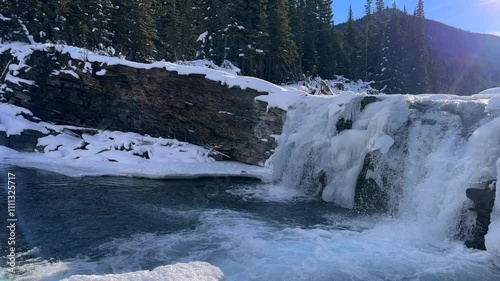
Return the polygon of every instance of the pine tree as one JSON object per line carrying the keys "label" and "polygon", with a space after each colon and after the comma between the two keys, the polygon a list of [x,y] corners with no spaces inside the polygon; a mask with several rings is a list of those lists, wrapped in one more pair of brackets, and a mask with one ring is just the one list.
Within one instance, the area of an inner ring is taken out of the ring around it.
{"label": "pine tree", "polygon": [[244,28],[242,31],[244,32],[243,52],[245,56],[241,57],[241,62],[240,67],[243,72],[249,75],[262,77],[264,73],[264,59],[269,47],[269,36],[267,32],[268,19],[267,16],[267,4],[268,0],[246,0],[247,6],[248,8],[246,13],[242,13],[242,17],[241,21]]}
{"label": "pine tree", "polygon": [[302,16],[303,28],[304,32],[301,44],[302,56],[302,64],[305,74],[310,75],[317,75],[318,72],[319,58],[317,47],[318,36],[319,32],[320,25],[318,19],[318,8],[316,0],[306,0],[302,2]]}
{"label": "pine tree", "polygon": [[424,1],[422,0],[418,0],[416,11],[416,17],[423,19],[425,18],[424,5]]}
{"label": "pine tree", "polygon": [[157,53],[154,43],[157,36],[157,31],[154,16],[153,6],[154,0],[113,0],[113,7],[111,15],[112,21],[112,26],[114,33],[113,40],[113,44],[119,53],[129,59],[139,61],[150,61],[157,57]]}
{"label": "pine tree", "polygon": [[269,20],[268,31],[270,40],[269,51],[266,57],[267,61],[266,65],[267,73],[267,79],[274,82],[282,82],[291,79],[292,67],[297,61],[298,56],[295,44],[292,39],[292,35],[290,31],[288,11],[288,4],[286,0],[271,0],[268,2]]}
{"label": "pine tree", "polygon": [[351,47],[355,45],[355,37],[354,20],[352,8],[351,4],[349,8],[348,17],[347,26],[345,30],[345,38],[348,45],[351,46]]}
{"label": "pine tree", "polygon": [[295,67],[294,71],[300,74],[304,73],[304,44],[304,39],[306,35],[305,24],[305,18],[303,12],[306,4],[304,0],[289,0],[289,6],[290,26],[293,37],[294,42],[297,47],[299,63]]}
{"label": "pine tree", "polygon": [[201,58],[205,58],[216,62],[221,63],[223,59],[220,53],[220,47],[222,41],[220,32],[223,28],[224,23],[219,16],[219,8],[216,8],[218,3],[217,1],[207,0],[196,0],[196,4],[195,7],[198,15],[195,17],[199,19],[200,30],[199,28],[200,35],[204,33],[206,34],[199,39],[196,44],[199,44],[198,54]]}
{"label": "pine tree", "polygon": [[392,9],[397,9],[397,5],[395,1],[394,1],[392,5]]}
{"label": "pine tree", "polygon": [[348,19],[346,28],[344,32],[344,42],[343,51],[346,65],[343,68],[343,74],[352,79],[360,79],[358,71],[359,65],[359,59],[358,61],[359,52],[356,40],[357,36],[356,30],[354,24],[354,18],[352,8],[352,6],[349,7]]}
{"label": "pine tree", "polygon": [[428,66],[430,58],[428,48],[425,37],[424,24],[424,17],[425,19],[423,0],[419,0],[417,5],[416,14],[417,16],[414,37],[417,57],[415,61],[416,65],[414,72],[415,77],[417,82],[416,91],[419,93],[427,92],[429,89],[429,77]]}
{"label": "pine tree", "polygon": [[177,27],[179,35],[180,34],[178,43],[175,50],[177,60],[181,59],[186,60],[193,59],[196,54],[194,43],[198,36],[196,36],[197,28],[196,23],[193,16],[193,5],[192,0],[184,0],[178,2],[178,7],[179,15]]}
{"label": "pine tree", "polygon": [[135,25],[134,27],[132,36],[134,37],[132,48],[133,52],[133,56],[136,60],[143,61],[149,61],[153,60],[155,55],[156,51],[154,44],[155,37],[157,36],[157,32],[154,20],[152,14],[152,8],[153,0],[141,0],[136,2],[137,4],[134,9],[135,13],[133,13],[135,21]]}
{"label": "pine tree", "polygon": [[391,18],[387,26],[387,30],[383,34],[381,49],[381,57],[379,65],[380,70],[377,76],[377,84],[378,88],[386,87],[384,92],[388,94],[393,94],[404,93],[404,87],[405,75],[403,71],[404,66],[403,37],[401,26],[401,16],[397,13],[391,14]]}
{"label": "pine tree", "polygon": [[369,55],[370,39],[370,35],[372,22],[371,13],[372,0],[367,0],[366,4],[365,5],[365,23],[363,33],[364,31],[364,44],[365,46],[363,55],[364,57],[364,77],[365,81],[368,81],[370,77],[369,65],[369,61],[370,53]]}
{"label": "pine tree", "polygon": [[384,0],[376,0],[376,6],[377,12],[381,12],[384,8],[385,7]]}
{"label": "pine tree", "polygon": [[133,0],[112,0],[112,7],[110,12],[111,20],[111,29],[113,30],[112,41],[113,46],[117,51],[117,55],[128,57],[130,54],[131,45],[133,40],[131,31],[134,24],[133,16],[132,15],[133,6],[132,4]]}
{"label": "pine tree", "polygon": [[336,68],[336,51],[338,51],[337,42],[333,25],[333,19],[332,0],[321,0],[318,4],[318,14],[319,26],[317,38],[318,38],[318,43],[317,47],[319,60],[318,73],[321,77],[326,79],[333,78]]}
{"label": "pine tree", "polygon": [[366,4],[365,5],[365,10],[364,14],[369,17],[371,15],[372,11],[372,0],[367,0]]}

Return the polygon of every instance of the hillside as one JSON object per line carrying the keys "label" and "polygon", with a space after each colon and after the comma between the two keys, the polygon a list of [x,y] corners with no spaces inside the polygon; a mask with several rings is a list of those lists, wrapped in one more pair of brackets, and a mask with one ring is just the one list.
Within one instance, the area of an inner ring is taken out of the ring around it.
{"label": "hillside", "polygon": [[[500,41],[500,37],[488,34],[482,34],[474,33],[455,28],[434,20],[423,19],[423,30],[425,35],[426,43],[431,59],[429,71],[430,88],[431,92],[440,92],[463,95],[470,95],[488,88],[500,86]],[[390,30],[394,17],[398,22],[405,21],[416,21],[415,17],[396,9],[388,9],[373,15],[377,17],[375,31],[377,37],[385,31]],[[358,32],[362,32],[366,22],[366,17],[354,21],[354,26]],[[403,49],[406,43],[404,39],[400,41],[391,42],[389,47],[395,49]],[[335,26],[340,33],[345,33],[348,23],[343,23]],[[407,59],[407,54],[402,58]],[[414,51],[410,47],[409,52]]]}
{"label": "hillside", "polygon": [[[332,22],[334,11],[328,1],[288,1],[249,1],[229,0],[222,6],[212,1],[199,0],[145,1],[129,1],[109,0],[56,3],[34,0],[20,2],[8,0],[0,16],[0,38],[4,41],[18,41],[61,44],[80,47],[102,54],[140,62],[208,60],[218,65],[231,63],[241,70],[241,74],[260,78],[277,84],[296,83],[308,77],[335,78],[338,74],[354,80],[374,81],[374,86],[389,94],[407,93],[416,94],[428,92],[470,95],[491,87],[500,86],[500,70],[496,63],[500,58],[500,39],[496,36],[475,34],[453,28],[437,22],[425,19],[423,10],[415,17],[396,9],[377,7],[377,12],[358,20],[351,17],[348,23],[336,26]],[[23,23],[25,28],[17,29],[19,23]],[[27,31],[32,37],[26,38]]]}

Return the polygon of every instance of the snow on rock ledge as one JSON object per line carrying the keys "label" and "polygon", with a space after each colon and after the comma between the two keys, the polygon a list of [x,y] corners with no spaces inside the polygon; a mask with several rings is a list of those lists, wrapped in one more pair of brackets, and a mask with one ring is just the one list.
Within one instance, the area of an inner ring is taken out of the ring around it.
{"label": "snow on rock ledge", "polygon": [[224,281],[224,274],[220,269],[206,262],[190,262],[188,263],[179,263],[172,265],[162,266],[149,271],[140,271],[122,274],[96,275],[76,275],[66,279],[61,280],[64,281],[112,281],[116,280],[125,281]]}
{"label": "snow on rock ledge", "polygon": [[[8,78],[0,82],[0,92],[4,97],[4,101],[29,109],[34,115],[48,122],[113,131],[131,132],[158,137],[177,139],[219,151],[236,161],[262,166],[272,153],[276,145],[274,141],[261,141],[281,133],[283,122],[283,110],[304,96],[304,92],[292,91],[257,78],[241,76],[219,70],[198,66],[182,65],[165,62],[157,62],[149,64],[132,62],[122,59],[104,56],[71,46],[14,42],[0,44],[0,68],[8,70]],[[231,111],[231,115],[218,113]]]}
{"label": "snow on rock ledge", "polygon": [[[0,103],[0,159],[2,163],[42,169],[73,176],[121,176],[153,178],[157,179],[213,177],[229,176],[257,178],[266,181],[269,176],[269,169],[234,162],[222,161],[215,161],[214,157],[221,157],[219,153],[202,147],[172,139],[156,138],[133,133],[125,133],[117,131],[106,131],[70,126],[55,125],[39,121],[26,109],[5,103]],[[20,152],[7,147],[14,148],[18,150],[28,152]]]}
{"label": "snow on rock ledge", "polygon": [[[88,50],[72,46],[63,45],[43,44],[42,43],[30,44],[19,42],[7,42],[0,45],[0,54],[10,50],[11,54],[19,60],[21,66],[25,63],[25,59],[36,51],[49,52],[55,51],[69,55],[73,60],[95,63],[99,63],[102,67],[119,65],[139,69],[163,69],[176,72],[181,75],[204,75],[206,79],[219,82],[230,87],[238,87],[244,90],[249,89],[270,94],[274,97],[270,99],[264,95],[257,97],[257,99],[268,103],[269,107],[277,107],[287,111],[289,105],[306,95],[304,91],[284,88],[267,81],[258,78],[238,75],[232,70],[232,73],[217,69],[206,67],[206,65],[189,64],[186,62],[179,62],[180,64],[165,62],[143,63],[135,62],[120,58],[101,55],[92,52]],[[99,70],[100,73],[106,73]]]}

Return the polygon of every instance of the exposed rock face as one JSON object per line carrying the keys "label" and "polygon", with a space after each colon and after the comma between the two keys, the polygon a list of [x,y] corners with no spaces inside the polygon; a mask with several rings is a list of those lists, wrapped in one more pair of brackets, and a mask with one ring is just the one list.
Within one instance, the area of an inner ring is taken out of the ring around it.
{"label": "exposed rock face", "polygon": [[389,196],[377,183],[374,178],[369,176],[370,171],[374,171],[378,152],[373,152],[367,154],[364,160],[363,168],[357,180],[355,195],[355,210],[361,213],[382,213],[388,211],[388,206]]}
{"label": "exposed rock face", "polygon": [[18,151],[25,151],[30,152],[34,151],[37,146],[38,138],[45,136],[46,135],[37,131],[29,130],[25,130],[19,135],[12,135],[8,136],[3,132],[0,131],[0,145],[2,145],[14,149]]}
{"label": "exposed rock face", "polygon": [[477,216],[476,219],[476,223],[473,230],[473,238],[466,241],[465,244],[467,247],[482,250],[486,250],[485,243],[485,235],[487,234],[488,230],[491,220],[491,213],[494,205],[496,189],[494,187],[496,183],[496,180],[486,182],[486,188],[481,189],[479,188],[470,188],[466,190],[466,196],[474,202],[474,207],[472,210],[476,212]]}
{"label": "exposed rock face", "polygon": [[[284,114],[280,109],[272,109],[266,113],[266,104],[255,100],[256,96],[266,94],[248,89],[232,88],[204,78],[204,75],[182,75],[163,69],[142,69],[119,65],[103,65],[96,63],[91,64],[73,60],[67,55],[56,52],[44,52],[36,51],[26,63],[32,68],[27,72],[20,71],[18,77],[35,81],[37,86],[19,85],[6,81],[7,85],[14,91],[3,94],[9,102],[27,108],[44,121],[110,130],[128,131],[168,138],[172,138],[212,148],[229,156],[230,159],[252,164],[262,164],[271,154],[276,144],[270,135],[281,134]],[[8,61],[4,53],[1,61]],[[62,69],[66,71],[56,72]]]}

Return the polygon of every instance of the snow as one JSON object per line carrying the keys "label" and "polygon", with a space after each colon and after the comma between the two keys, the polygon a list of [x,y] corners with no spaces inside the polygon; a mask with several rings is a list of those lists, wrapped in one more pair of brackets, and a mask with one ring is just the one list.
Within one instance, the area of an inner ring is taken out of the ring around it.
{"label": "snow", "polygon": [[0,15],[0,20],[4,21],[8,21],[12,19],[10,18],[4,17],[1,13]]}
{"label": "snow", "polygon": [[[20,62],[18,68],[25,66],[25,62],[27,57],[36,50],[45,50],[52,48],[69,55],[72,59],[81,60],[88,62],[96,62],[108,65],[122,65],[134,68],[143,69],[161,68],[170,71],[174,71],[181,75],[199,74],[204,75],[207,79],[219,82],[230,87],[239,87],[243,89],[251,89],[265,93],[270,93],[256,97],[256,100],[262,101],[268,103],[268,108],[277,107],[287,111],[289,106],[302,97],[306,95],[303,91],[295,90],[289,90],[266,81],[257,78],[237,75],[238,70],[234,65],[232,73],[226,71],[219,67],[210,68],[205,65],[186,63],[155,62],[151,63],[142,63],[134,62],[119,58],[100,55],[90,51],[73,46],[46,44],[32,42],[31,44],[16,42],[5,42],[0,45],[0,53],[9,50]],[[9,80],[15,83],[28,83],[30,82],[17,79],[11,70]],[[224,62],[224,67],[233,65],[228,62]]]}
{"label": "snow", "polygon": [[201,42],[205,43],[206,38],[208,34],[208,31],[206,31],[201,34],[199,36],[197,40],[197,42],[201,41]]}
{"label": "snow", "polygon": [[[0,161],[5,164],[9,164],[27,168],[34,168],[62,174],[73,177],[94,176],[109,176],[157,179],[191,179],[213,177],[231,177],[254,178],[266,182],[271,181],[271,171],[267,168],[249,165],[237,162],[229,161],[217,161],[208,163],[198,162],[159,162],[137,159],[133,162],[129,162],[130,158],[128,155],[117,153],[106,153],[83,159],[74,159],[51,157],[47,157],[42,153],[38,153],[18,152],[0,145]],[[110,162],[105,160],[109,157],[111,157],[120,162]],[[123,155],[123,159],[119,157]]]}
{"label": "snow", "polygon": [[224,61],[221,66],[216,65],[214,62],[204,59],[199,59],[201,60],[183,61],[177,61],[176,64],[181,65],[192,66],[196,66],[208,68],[230,73],[230,74],[237,75],[241,70],[230,62],[228,61]]}
{"label": "snow", "polygon": [[107,72],[107,70],[106,69],[102,69],[98,71],[95,73],[95,74],[99,76],[104,76]]}
{"label": "snow", "polygon": [[500,96],[493,96],[495,97],[491,97],[491,99],[489,101],[487,107],[486,105],[486,109],[488,112],[493,111],[500,109]]}
{"label": "snow", "polygon": [[[268,104],[267,107],[268,110],[272,108],[279,108],[286,111],[294,104],[300,101],[306,96],[304,92],[300,91],[287,91],[285,95],[282,91],[277,91],[272,91],[267,95],[263,95],[256,97],[256,100],[264,102]],[[269,82],[262,80],[264,82],[261,89],[265,89],[267,85],[264,84]]]}
{"label": "snow", "polygon": [[19,78],[10,74],[11,73],[7,73],[6,78],[5,76],[5,81],[9,81],[14,84],[21,85],[21,83],[29,85],[34,85],[35,83],[35,82],[31,80],[27,80],[25,79]]}
{"label": "snow", "polygon": [[[95,161],[115,161],[125,163],[133,163],[150,162],[165,162],[170,163],[174,162],[189,163],[197,162],[208,163],[215,161],[209,157],[210,151],[197,146],[171,139],[155,138],[132,133],[126,133],[115,131],[100,131],[94,135],[84,134],[80,137],[73,136],[66,134],[61,134],[54,136],[50,135],[39,139],[38,144],[45,147],[44,152],[47,157],[52,157],[70,159],[84,159],[88,157]],[[149,159],[145,159],[137,156],[146,154]]]}
{"label": "snow", "polygon": [[52,74],[53,75],[60,75],[61,73],[73,76],[74,78],[78,79],[80,78],[79,75],[72,70],[54,70]]}
{"label": "snow", "polygon": [[[271,173],[268,168],[254,166],[229,161],[217,162],[211,156],[217,152],[184,142],[172,139],[157,138],[138,134],[115,131],[105,131],[71,126],[55,125],[43,122],[33,122],[24,118],[21,114],[32,115],[29,110],[6,103],[0,103],[0,131],[4,131],[8,136],[21,134],[25,130],[34,130],[48,135],[38,139],[38,145],[42,151],[34,152],[19,152],[0,146],[0,161],[3,163],[52,171],[72,176],[120,176],[154,178],[160,179],[175,178],[190,178],[231,176],[256,178],[268,182]],[[71,130],[84,130],[88,133],[78,135]]]}
{"label": "snow", "polygon": [[92,72],[92,67],[90,63],[89,62],[85,62],[84,64],[83,73]]}
{"label": "snow", "polygon": [[49,133],[48,129],[43,124],[31,122],[25,119],[21,114],[32,115],[32,114],[29,110],[6,103],[0,103],[0,131],[6,132],[7,136],[14,135],[19,135],[22,131],[27,130],[33,130],[38,131],[44,133]]}
{"label": "snow", "polygon": [[479,93],[478,95],[487,95],[496,94],[500,94],[500,87],[496,87],[498,88],[493,88],[485,90]]}
{"label": "snow", "polygon": [[224,274],[219,268],[205,262],[190,262],[188,263],[179,263],[172,265],[158,267],[150,271],[142,271],[120,274],[96,275],[75,275],[61,281],[128,281],[206,281],[224,281]]}
{"label": "snow", "polygon": [[[44,147],[42,152],[37,153],[19,152],[4,148],[0,153],[2,163],[51,171],[75,177],[86,176],[117,176],[138,177],[158,179],[172,179],[233,176],[255,178],[268,182],[270,175],[269,169],[236,162],[226,161],[218,162],[213,160],[209,155],[210,151],[197,146],[175,140],[146,137],[131,133],[102,131],[93,136],[83,134],[82,138],[62,133],[55,136],[51,135],[39,139],[39,145]],[[139,157],[144,154],[148,155],[149,159]]]}
{"label": "snow", "polygon": [[300,90],[312,95],[321,95],[321,89],[324,83],[331,89],[334,94],[342,94],[346,92],[363,93],[377,93],[379,92],[370,86],[375,82],[365,82],[360,80],[356,81],[351,80],[346,78],[342,76],[337,75],[334,79],[324,80],[318,77],[310,78],[295,84],[284,85],[284,88],[291,90]]}
{"label": "snow", "polygon": [[495,204],[491,216],[491,221],[488,232],[485,236],[485,246],[488,251],[500,256],[500,197],[500,181],[497,180],[500,179],[500,158],[496,163],[497,178],[496,189],[496,193]]}

